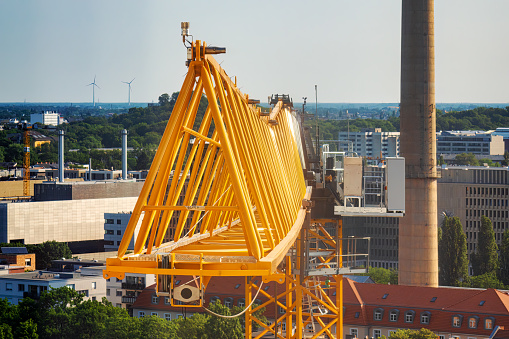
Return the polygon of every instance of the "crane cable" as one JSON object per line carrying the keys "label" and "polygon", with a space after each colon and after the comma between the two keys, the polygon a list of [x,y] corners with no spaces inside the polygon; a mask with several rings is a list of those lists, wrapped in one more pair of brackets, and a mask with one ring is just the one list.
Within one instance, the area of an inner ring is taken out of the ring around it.
{"label": "crane cable", "polygon": [[250,309],[255,300],[259,293],[263,284],[263,281],[261,281],[261,283],[258,289],[258,290],[250,304],[241,312],[237,314],[229,316],[219,314],[214,312],[203,306],[202,306],[204,310],[213,315],[223,318],[235,318],[243,314],[249,309]]}

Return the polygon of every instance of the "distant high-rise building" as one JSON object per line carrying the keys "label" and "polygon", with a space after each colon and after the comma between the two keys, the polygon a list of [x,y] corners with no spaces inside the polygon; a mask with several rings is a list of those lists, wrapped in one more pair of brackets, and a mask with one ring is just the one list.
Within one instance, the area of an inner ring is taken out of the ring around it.
{"label": "distant high-rise building", "polygon": [[366,129],[360,132],[339,132],[338,138],[344,145],[348,144],[346,151],[352,151],[356,153],[360,156],[376,158],[394,157],[399,156],[400,142],[400,132],[382,132],[380,128],[375,128],[373,129]]}
{"label": "distant high-rise building", "polygon": [[478,155],[500,155],[504,154],[504,140],[502,135],[497,135],[491,131],[444,131],[440,132],[437,132],[437,154],[451,154],[472,153]]}
{"label": "distant high-rise building", "polygon": [[60,125],[63,121],[63,120],[58,112],[52,111],[44,111],[40,113],[35,113],[31,114],[30,118],[30,122],[33,124],[38,123],[46,125],[51,125],[56,126]]}

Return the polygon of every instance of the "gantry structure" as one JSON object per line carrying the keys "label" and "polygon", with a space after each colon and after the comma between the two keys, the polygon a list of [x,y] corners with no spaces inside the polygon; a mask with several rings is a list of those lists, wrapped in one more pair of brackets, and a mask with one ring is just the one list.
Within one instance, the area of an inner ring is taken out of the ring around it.
{"label": "gantry structure", "polygon": [[[298,338],[343,337],[342,274],[366,271],[350,263],[354,255],[342,238],[341,216],[321,218],[320,212],[312,218],[314,180],[306,181],[305,145],[301,128],[288,96],[272,96],[272,112],[264,113],[248,95],[241,92],[235,83],[213,58],[213,54],[225,52],[222,48],[210,47],[200,40],[187,42],[187,27],[183,26],[184,41],[187,45],[187,74],[119,248],[117,257],[107,259],[107,266],[103,273],[104,278],[124,278],[126,272],[155,274],[157,278],[157,294],[169,297],[172,305],[183,307],[203,307],[206,288],[211,278],[223,276],[245,277],[245,336],[259,338],[268,333],[278,338]],[[275,306],[284,311],[270,325],[261,322],[252,315],[261,308]],[[281,286],[275,295],[269,295],[260,286],[272,280]],[[188,281],[175,286],[174,276],[189,276]],[[260,305],[252,304],[258,294],[264,295],[268,300]],[[262,330],[254,335],[251,321],[258,323]],[[130,241],[135,238],[134,253],[127,252]],[[335,299],[330,299],[327,289],[336,290]],[[207,105],[202,113],[200,106],[204,95]]]}

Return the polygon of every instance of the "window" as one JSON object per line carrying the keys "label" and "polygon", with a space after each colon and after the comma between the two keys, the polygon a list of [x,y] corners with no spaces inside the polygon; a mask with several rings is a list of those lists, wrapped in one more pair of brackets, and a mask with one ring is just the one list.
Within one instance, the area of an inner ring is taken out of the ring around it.
{"label": "window", "polygon": [[96,297],[94,295],[92,298],[92,301],[96,301]]}
{"label": "window", "polygon": [[114,230],[105,230],[105,234],[108,235],[113,235],[114,234]]}
{"label": "window", "polygon": [[119,219],[115,220],[117,221],[117,224],[121,224],[121,220]]}
{"label": "window", "polygon": [[138,313],[138,317],[141,318],[143,318],[145,316],[145,312],[143,311],[139,311]]}
{"label": "window", "polygon": [[117,235],[122,235],[122,231],[121,230],[117,230]]}
{"label": "window", "polygon": [[246,307],[245,306],[245,299],[239,299],[238,302],[238,306],[242,308]]}
{"label": "window", "polygon": [[389,330],[388,333],[388,337],[390,337],[398,331],[394,330]]}
{"label": "window", "polygon": [[382,299],[386,299],[387,298],[389,294],[387,294],[387,293],[383,295]]}
{"label": "window", "polygon": [[6,283],[6,291],[12,291],[12,283]]}
{"label": "window", "polygon": [[433,297],[430,302],[435,302],[437,298],[438,297]]}
{"label": "window", "polygon": [[241,285],[242,284],[236,284],[235,289],[238,289]]}
{"label": "window", "polygon": [[167,305],[170,305],[171,304],[171,300],[170,297],[165,297],[164,299],[164,303]]}
{"label": "window", "polygon": [[425,312],[421,313],[421,324],[429,324],[430,322],[430,312]]}
{"label": "window", "polygon": [[110,296],[110,289],[106,289],[106,296]]}
{"label": "window", "polygon": [[177,319],[183,318],[183,314],[178,314],[177,317]]}
{"label": "window", "polygon": [[112,219],[106,219],[105,222],[105,224],[114,224],[114,220]]}
{"label": "window", "polygon": [[96,289],[97,287],[97,283],[96,282],[92,282],[92,289]]}
{"label": "window", "polygon": [[18,291],[22,292],[25,291],[25,285],[23,284],[18,284]]}
{"label": "window", "polygon": [[359,318],[360,314],[360,312],[355,312],[355,318]]}
{"label": "window", "polygon": [[226,298],[225,301],[224,305],[229,308],[231,308],[233,305],[233,299],[231,298]]}
{"label": "window", "polygon": [[445,339],[445,335],[439,335],[439,339]]}
{"label": "window", "polygon": [[374,320],[381,321],[383,316],[383,309],[382,309],[378,308],[380,309],[375,309],[374,312]]}
{"label": "window", "polygon": [[469,318],[468,323],[468,327],[472,329],[478,328],[477,327],[478,322],[478,318],[477,316],[473,316]]}
{"label": "window", "polygon": [[74,290],[75,288],[75,284],[67,284],[66,287],[67,287]]}
{"label": "window", "polygon": [[122,304],[120,303],[116,303],[116,307],[118,308],[122,308]]}
{"label": "window", "polygon": [[25,266],[30,266],[32,265],[31,260],[31,258],[26,258],[25,261]]}
{"label": "window", "polygon": [[281,325],[281,327],[282,331],[286,331],[286,322],[282,322]]}
{"label": "window", "polygon": [[167,320],[171,320],[171,314],[169,313],[164,313],[164,319]]}
{"label": "window", "polygon": [[414,311],[409,311],[405,312],[405,322],[409,323],[413,323],[414,319],[415,313]]}
{"label": "window", "polygon": [[151,298],[152,304],[158,304],[159,300],[160,299],[156,296],[152,296],[152,300]]}
{"label": "window", "polygon": [[264,291],[267,291],[268,290],[270,286],[265,286],[264,289]]}
{"label": "window", "polygon": [[210,302],[212,304],[216,303],[217,300],[219,300],[221,299],[217,296],[213,296],[215,297],[211,297]]}
{"label": "window", "polygon": [[158,316],[158,313],[156,312],[151,312],[151,316]]}
{"label": "window", "polygon": [[455,315],[454,317],[453,315],[452,322],[452,326],[455,327],[461,327],[462,317],[461,315]]}
{"label": "window", "polygon": [[398,320],[399,314],[399,310],[391,310],[390,312],[389,321],[394,322],[396,322]]}
{"label": "window", "polygon": [[122,296],[122,290],[116,290],[116,296]]}
{"label": "window", "polygon": [[373,332],[373,337],[376,338],[380,338],[381,336],[381,330],[379,329],[374,329]]}
{"label": "window", "polygon": [[493,328],[494,323],[494,319],[490,317],[491,318],[486,318],[485,321],[485,329],[488,330],[492,330]]}
{"label": "window", "polygon": [[359,337],[358,336],[358,329],[356,328],[351,328],[350,331],[350,335],[351,335],[355,338]]}

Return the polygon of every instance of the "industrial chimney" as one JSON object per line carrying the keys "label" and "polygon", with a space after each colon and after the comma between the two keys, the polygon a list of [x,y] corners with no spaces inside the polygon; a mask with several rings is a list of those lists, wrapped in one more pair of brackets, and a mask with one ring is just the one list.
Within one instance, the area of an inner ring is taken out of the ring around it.
{"label": "industrial chimney", "polygon": [[58,131],[59,139],[59,152],[58,150],[59,157],[59,161],[58,172],[59,182],[64,182],[64,133],[63,129]]}
{"label": "industrial chimney", "polygon": [[400,118],[401,133],[400,138],[401,155],[405,157],[406,167],[406,199],[405,203],[406,214],[399,223],[399,283],[403,285],[428,286],[438,287],[437,202],[436,137],[434,46],[434,0],[402,0],[401,89]]}
{"label": "industrial chimney", "polygon": [[125,180],[127,179],[127,135],[128,133],[126,129],[123,129],[121,133],[122,133],[122,179]]}

